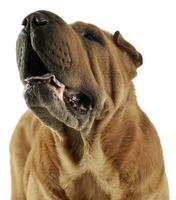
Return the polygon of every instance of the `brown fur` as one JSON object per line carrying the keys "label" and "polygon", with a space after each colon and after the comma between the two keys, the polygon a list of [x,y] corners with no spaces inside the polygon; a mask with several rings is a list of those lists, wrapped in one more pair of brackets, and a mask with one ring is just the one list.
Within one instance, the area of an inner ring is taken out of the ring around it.
{"label": "brown fur", "polygon": [[[131,79],[136,75],[136,67],[142,64],[142,57],[133,46],[123,39],[119,32],[114,35],[114,38],[109,34],[97,28],[104,35],[104,39],[108,48],[109,54],[105,57],[103,53],[94,49],[89,45],[83,47],[88,51],[90,66],[95,66],[100,58],[99,65],[109,62],[108,68],[98,68],[87,69],[86,75],[83,68],[81,72],[86,78],[86,83],[90,82],[89,88],[93,82],[92,73],[96,80],[102,87],[103,92],[109,95],[109,97],[103,95],[104,101],[102,112],[94,120],[89,133],[83,134],[73,128],[66,126],[57,133],[50,128],[48,123],[46,127],[31,111],[27,111],[22,117],[16,128],[12,138],[10,149],[11,154],[12,172],[12,200],[99,200],[168,200],[168,188],[160,142],[155,129],[150,121],[140,108],[137,103]],[[83,27],[83,24],[79,23],[71,26],[79,27]],[[81,62],[88,62],[84,55]],[[120,83],[119,79],[124,79]]]}

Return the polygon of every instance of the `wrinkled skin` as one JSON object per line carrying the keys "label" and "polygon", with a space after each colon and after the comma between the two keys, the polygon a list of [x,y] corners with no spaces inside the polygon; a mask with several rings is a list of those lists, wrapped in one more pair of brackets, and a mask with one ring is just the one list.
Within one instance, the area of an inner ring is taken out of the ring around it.
{"label": "wrinkled skin", "polygon": [[[73,116],[73,115],[64,103],[60,101],[53,95],[53,91],[47,91],[46,85],[36,85],[31,95],[31,88],[27,88],[24,95],[28,106],[41,118],[47,118],[48,121],[53,117],[59,120],[56,122],[62,121],[69,126],[78,130],[90,129],[93,121],[103,111],[103,107],[105,103],[105,98],[109,98],[110,96],[105,97],[105,92],[111,92],[109,91],[105,91],[106,86],[110,91],[110,83],[104,83],[99,77],[95,77],[95,73],[109,67],[110,63],[108,46],[105,41],[108,36],[103,31],[99,31],[97,27],[91,26],[89,28],[93,31],[97,32],[97,37],[101,37],[102,42],[98,42],[90,41],[82,36],[84,31],[88,25],[83,23],[79,23],[69,26],[59,18],[56,20],[50,19],[50,21],[46,28],[41,26],[32,29],[30,36],[23,31],[20,35],[17,44],[17,59],[21,77],[22,80],[28,76],[26,68],[30,68],[30,58],[28,59],[30,53],[30,49],[34,49],[37,53],[45,65],[49,73],[55,74],[59,81],[60,81],[73,90],[87,92],[93,97],[95,103],[93,112],[85,117],[84,116],[79,118]],[[58,129],[58,125],[48,123],[53,129]],[[41,63],[38,64],[42,66],[33,66],[41,69],[43,67]],[[92,51],[95,51],[96,59],[90,57],[95,55]],[[47,113],[43,112],[43,108],[45,108]],[[49,14],[48,18],[52,18]],[[93,61],[97,63],[89,63]],[[47,120],[44,122],[48,124]],[[42,113],[40,111],[41,107]]]}
{"label": "wrinkled skin", "polygon": [[12,179],[12,200],[58,199],[69,200],[168,200],[168,190],[163,161],[161,146],[154,127],[147,117],[141,110],[137,103],[133,87],[132,80],[136,74],[136,70],[142,63],[142,56],[130,43],[126,41],[118,31],[113,35],[93,25],[80,22],[68,24],[55,14],[45,11],[38,11],[26,17],[23,22],[24,28],[17,39],[17,62],[21,79],[24,85],[24,97],[30,111],[26,112],[18,124],[13,135],[11,145]]}

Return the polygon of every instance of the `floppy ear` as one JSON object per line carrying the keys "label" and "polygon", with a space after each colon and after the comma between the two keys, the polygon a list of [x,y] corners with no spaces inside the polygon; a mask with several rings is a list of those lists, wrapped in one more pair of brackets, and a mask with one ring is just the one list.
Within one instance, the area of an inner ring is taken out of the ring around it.
{"label": "floppy ear", "polygon": [[127,52],[129,56],[133,62],[136,66],[137,67],[141,66],[143,61],[142,56],[135,48],[135,47],[123,38],[119,31],[116,31],[113,37],[114,41],[118,47]]}

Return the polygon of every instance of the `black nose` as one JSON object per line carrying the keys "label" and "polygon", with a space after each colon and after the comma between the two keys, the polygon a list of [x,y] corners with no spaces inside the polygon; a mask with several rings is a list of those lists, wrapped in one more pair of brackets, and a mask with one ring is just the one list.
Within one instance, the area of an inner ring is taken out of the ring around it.
{"label": "black nose", "polygon": [[48,22],[47,15],[43,14],[45,13],[36,12],[34,13],[33,13],[29,15],[22,21],[22,25],[23,25],[26,32],[28,33],[31,29],[35,29],[36,27],[43,26],[47,25]]}

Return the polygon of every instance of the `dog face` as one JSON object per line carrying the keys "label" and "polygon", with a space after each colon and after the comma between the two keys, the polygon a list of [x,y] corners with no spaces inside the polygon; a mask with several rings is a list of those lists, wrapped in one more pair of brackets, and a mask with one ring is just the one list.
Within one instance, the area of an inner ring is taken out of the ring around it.
{"label": "dog face", "polygon": [[77,22],[73,24],[68,24],[62,19],[54,14],[47,11],[38,11],[26,17],[23,22],[24,27],[19,36],[17,42],[17,62],[21,79],[25,86],[24,95],[28,107],[47,125],[54,130],[59,131],[63,124],[67,126],[82,132],[89,132],[95,121],[100,121],[106,117],[109,113],[113,113],[119,107],[126,97],[128,92],[128,86],[136,72],[136,67],[142,64],[142,57],[130,43],[123,39],[118,31],[113,35],[104,31],[93,25],[81,22]]}

